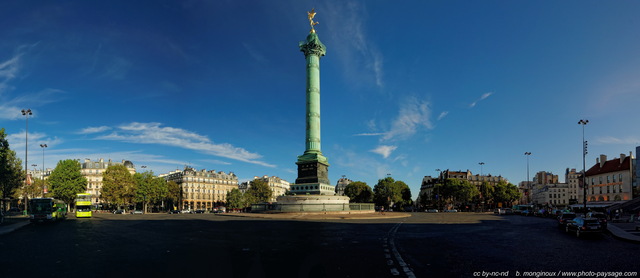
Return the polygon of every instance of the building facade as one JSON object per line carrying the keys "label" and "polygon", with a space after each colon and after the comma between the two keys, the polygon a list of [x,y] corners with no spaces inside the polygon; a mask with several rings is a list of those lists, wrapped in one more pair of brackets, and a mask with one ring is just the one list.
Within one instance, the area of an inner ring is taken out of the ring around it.
{"label": "building facade", "polygon": [[217,172],[214,170],[197,170],[194,168],[186,167],[182,170],[173,171],[167,174],[159,175],[169,181],[175,181],[181,188],[182,194],[180,202],[182,209],[193,210],[211,210],[215,207],[225,204],[227,193],[233,189],[238,187],[238,178],[233,172],[227,173],[221,171]]}
{"label": "building facade", "polygon": [[[266,176],[260,177],[255,176],[253,180],[259,180],[263,181],[268,184],[273,194],[269,202],[275,202],[278,196],[284,196],[290,189],[290,183],[287,181],[275,176],[268,176],[264,175]],[[251,186],[247,183],[245,191]]]}
{"label": "building facade", "polygon": [[337,181],[336,188],[336,195],[339,196],[344,196],[344,192],[345,188],[348,184],[352,183],[353,181],[347,178],[343,177]]}
{"label": "building facade", "polygon": [[109,166],[113,166],[120,165],[124,165],[127,169],[132,175],[136,173],[135,165],[131,161],[125,160],[120,161],[122,162],[115,162],[110,159],[106,161],[101,158],[96,161],[92,161],[89,159],[85,159],[84,162],[81,162],[81,174],[86,178],[88,183],[87,186],[86,193],[91,194],[91,200],[94,205],[99,205],[102,201],[100,198],[102,186],[103,186],[103,174]]}
{"label": "building facade", "polygon": [[607,160],[607,156],[601,154],[596,160],[596,164],[586,171],[587,196],[588,202],[600,202],[627,201],[633,199],[633,182],[635,178],[632,165],[634,161],[631,152],[630,155],[620,154],[620,158],[615,158],[611,160]]}
{"label": "building facade", "polygon": [[576,169],[571,169],[567,168],[565,174],[565,180],[568,186],[568,190],[567,192],[569,197],[569,201],[568,201],[570,205],[581,203],[583,203],[584,197],[584,188],[582,185],[582,181],[583,171],[577,172]]}

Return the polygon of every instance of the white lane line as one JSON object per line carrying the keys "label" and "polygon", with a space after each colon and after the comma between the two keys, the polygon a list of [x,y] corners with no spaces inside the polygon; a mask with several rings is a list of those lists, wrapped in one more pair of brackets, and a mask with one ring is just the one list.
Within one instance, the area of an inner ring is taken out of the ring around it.
{"label": "white lane line", "polygon": [[401,255],[398,251],[395,244],[395,235],[402,222],[401,222],[396,225],[390,230],[390,238],[389,243],[391,247],[391,250],[395,258],[398,263],[402,268],[403,271],[408,278],[416,278],[415,274],[412,271],[410,267],[406,264]]}

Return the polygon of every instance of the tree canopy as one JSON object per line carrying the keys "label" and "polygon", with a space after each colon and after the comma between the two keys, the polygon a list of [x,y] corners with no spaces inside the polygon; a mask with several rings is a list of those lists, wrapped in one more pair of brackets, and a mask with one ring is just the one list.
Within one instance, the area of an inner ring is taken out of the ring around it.
{"label": "tree canopy", "polygon": [[374,195],[374,201],[376,205],[388,207],[393,206],[401,207],[414,204],[411,198],[411,192],[409,186],[405,183],[401,181],[396,181],[391,177],[387,177],[383,179],[380,179],[373,189]]}
{"label": "tree canopy", "polygon": [[344,190],[344,194],[350,198],[350,203],[369,203],[373,201],[373,192],[370,186],[369,186],[364,182],[358,181],[349,183]]}
{"label": "tree canopy", "polygon": [[227,194],[226,199],[226,205],[228,209],[242,209],[248,206],[249,205],[245,199],[245,197],[243,193],[238,189],[234,188]]}
{"label": "tree canopy", "polygon": [[11,150],[6,136],[4,128],[0,128],[0,198],[8,198],[13,196],[24,180],[24,173],[21,165],[22,161],[16,157],[15,151]]}
{"label": "tree canopy", "polygon": [[68,159],[59,161],[49,177],[48,182],[50,184],[52,193],[54,198],[62,200],[69,204],[73,203],[77,193],[85,192],[87,187],[87,180],[81,173],[81,164],[76,160]]}
{"label": "tree canopy", "polygon": [[251,181],[250,186],[247,190],[245,194],[246,202],[252,203],[269,202],[271,198],[273,193],[269,186],[265,181],[256,179],[256,180]]}
{"label": "tree canopy", "polygon": [[123,165],[114,165],[108,167],[103,174],[103,186],[101,190],[101,198],[108,202],[122,205],[131,203],[136,193],[136,182],[127,168]]}
{"label": "tree canopy", "polygon": [[149,203],[157,203],[163,200],[168,195],[168,191],[167,183],[165,179],[154,176],[152,172],[147,171],[143,173],[135,173],[133,176],[136,183],[135,201],[143,203],[144,211],[147,212],[147,208]]}

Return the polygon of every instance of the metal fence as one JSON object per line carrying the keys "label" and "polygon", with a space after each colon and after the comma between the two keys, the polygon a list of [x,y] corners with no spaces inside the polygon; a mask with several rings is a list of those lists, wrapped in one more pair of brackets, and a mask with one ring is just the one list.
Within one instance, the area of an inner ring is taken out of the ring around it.
{"label": "metal fence", "polygon": [[373,203],[359,203],[337,204],[279,204],[276,203],[272,204],[252,204],[251,212],[361,212],[374,211],[375,208]]}

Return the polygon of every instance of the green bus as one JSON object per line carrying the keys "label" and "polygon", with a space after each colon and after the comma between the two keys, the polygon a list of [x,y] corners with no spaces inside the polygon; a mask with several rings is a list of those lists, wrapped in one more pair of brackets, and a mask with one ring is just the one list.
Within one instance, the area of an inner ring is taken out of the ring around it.
{"label": "green bus", "polygon": [[35,198],[29,200],[29,216],[31,222],[52,222],[65,219],[67,212],[67,208],[66,204],[62,201],[51,198]]}
{"label": "green bus", "polygon": [[76,215],[77,218],[83,218],[92,217],[92,211],[91,194],[87,193],[78,193],[75,201]]}

